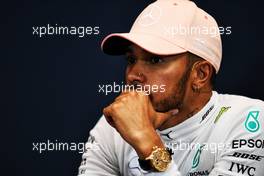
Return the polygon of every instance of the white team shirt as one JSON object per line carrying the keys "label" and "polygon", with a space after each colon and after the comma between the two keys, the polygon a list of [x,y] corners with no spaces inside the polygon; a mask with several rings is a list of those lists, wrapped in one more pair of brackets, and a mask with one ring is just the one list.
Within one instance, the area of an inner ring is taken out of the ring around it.
{"label": "white team shirt", "polygon": [[137,154],[133,148],[120,136],[118,132],[107,123],[103,115],[96,125],[90,132],[90,136],[86,145],[86,150],[82,156],[83,160],[79,169],[79,176],[116,176],[120,175],[125,176],[198,176],[202,175],[219,176],[264,176],[264,102],[260,100],[252,99],[246,97],[226,94],[219,94],[214,91],[208,103],[196,114],[185,121],[173,127],[161,131],[157,131],[165,145],[173,150],[174,154],[172,156],[173,160],[166,172],[148,172],[140,168]]}

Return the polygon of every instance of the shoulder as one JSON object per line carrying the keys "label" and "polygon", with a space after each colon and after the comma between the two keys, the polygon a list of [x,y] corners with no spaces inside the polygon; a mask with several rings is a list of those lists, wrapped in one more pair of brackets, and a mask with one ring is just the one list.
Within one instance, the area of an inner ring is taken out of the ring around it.
{"label": "shoulder", "polygon": [[220,123],[229,122],[230,125],[234,125],[238,123],[243,122],[249,118],[246,117],[250,116],[254,117],[254,118],[250,120],[263,121],[264,119],[264,103],[262,100],[256,99],[251,98],[243,96],[226,94],[219,94],[217,103],[217,107],[219,108],[220,115],[224,116],[223,117],[219,117],[216,120],[217,124],[218,122]]}
{"label": "shoulder", "polygon": [[[219,94],[217,107],[219,108],[215,116],[219,119],[213,121],[213,130],[211,134],[211,140],[217,142],[217,149],[216,162],[214,168],[214,172],[229,173],[243,173],[247,171],[248,175],[255,172],[255,175],[263,175],[264,151],[264,105],[263,101],[242,96],[232,95],[223,95]],[[240,169],[243,168],[243,171]]]}
{"label": "shoulder", "polygon": [[221,104],[227,104],[231,105],[238,110],[242,110],[243,108],[247,108],[251,106],[260,106],[264,107],[264,103],[263,101],[259,99],[255,99],[244,96],[239,95],[225,94],[218,94],[218,103]]}
{"label": "shoulder", "polygon": [[264,103],[262,100],[249,98],[244,96],[225,94],[218,94],[218,98],[217,103],[218,110],[216,112],[214,122],[214,132],[217,137],[222,141],[226,141],[238,138],[253,138],[264,134]]}

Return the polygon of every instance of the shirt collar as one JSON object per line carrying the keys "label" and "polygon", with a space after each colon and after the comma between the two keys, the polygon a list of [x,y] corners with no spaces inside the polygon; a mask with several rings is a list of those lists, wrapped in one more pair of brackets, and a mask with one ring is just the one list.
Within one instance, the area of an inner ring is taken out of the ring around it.
{"label": "shirt collar", "polygon": [[210,99],[204,107],[198,112],[183,122],[177,125],[167,129],[163,130],[162,131],[158,130],[157,131],[164,140],[167,141],[175,140],[185,142],[189,142],[199,135],[199,128],[207,122],[210,116],[216,108],[216,104],[218,96],[218,93],[214,90]]}

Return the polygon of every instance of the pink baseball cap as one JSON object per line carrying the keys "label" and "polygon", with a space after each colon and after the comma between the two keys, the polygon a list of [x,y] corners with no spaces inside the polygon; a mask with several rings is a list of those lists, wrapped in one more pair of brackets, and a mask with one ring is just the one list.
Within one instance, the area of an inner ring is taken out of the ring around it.
{"label": "pink baseball cap", "polygon": [[129,33],[117,33],[111,34],[104,38],[101,45],[102,50],[107,54],[114,55],[120,55],[124,54],[129,44],[133,43],[151,53],[159,55],[171,55],[183,53],[188,51],[206,60],[213,65],[217,73],[220,67],[222,56],[222,44],[218,25],[213,17],[198,7],[194,2],[187,0],[157,0],[144,9],[142,13],[138,16]]}

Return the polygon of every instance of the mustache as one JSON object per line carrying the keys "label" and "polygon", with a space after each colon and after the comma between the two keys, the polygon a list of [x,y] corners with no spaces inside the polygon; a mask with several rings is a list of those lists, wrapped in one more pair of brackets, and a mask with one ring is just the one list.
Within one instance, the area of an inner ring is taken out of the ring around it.
{"label": "mustache", "polygon": [[133,88],[131,89],[135,90],[139,88],[146,87],[144,85],[137,81],[132,81],[134,82],[128,83],[126,85],[126,89],[128,87],[129,88]]}
{"label": "mustache", "polygon": [[138,81],[134,81],[130,83],[127,84],[134,87],[135,88],[137,88],[141,86],[145,86]]}
{"label": "mustache", "polygon": [[129,84],[127,84],[125,85],[125,89],[122,91],[126,91],[128,92],[132,91],[141,92],[145,94],[146,95],[150,95],[152,91],[151,90],[150,85],[145,85],[138,82],[133,82]]}

